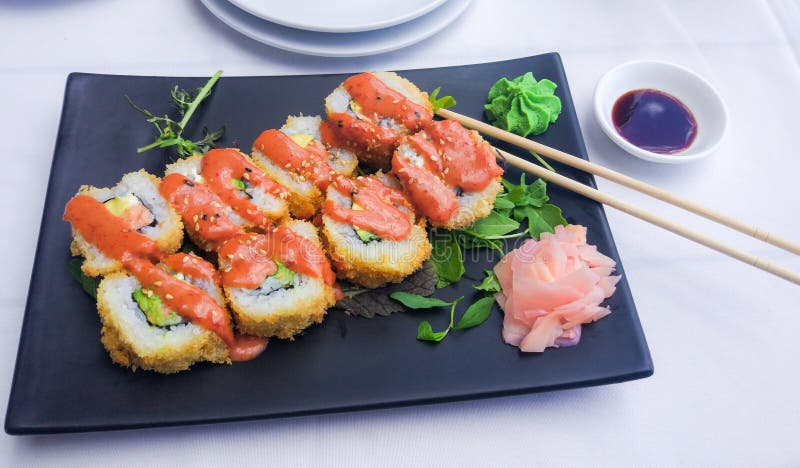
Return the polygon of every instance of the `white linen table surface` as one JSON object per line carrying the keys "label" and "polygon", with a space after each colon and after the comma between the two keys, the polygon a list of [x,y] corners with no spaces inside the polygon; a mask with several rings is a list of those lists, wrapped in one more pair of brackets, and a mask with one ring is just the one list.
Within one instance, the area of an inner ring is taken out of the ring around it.
{"label": "white linen table surface", "polygon": [[[66,78],[71,71],[148,75],[207,76],[222,67],[225,76],[295,74],[431,67],[486,62],[556,51],[562,56],[591,159],[799,241],[800,118],[800,0],[747,1],[576,1],[476,0],[459,20],[443,32],[415,46],[386,55],[353,59],[314,58],[276,50],[240,35],[218,21],[197,1],[5,0],[0,2],[0,28],[5,39],[0,51],[0,159],[0,211],[3,215],[0,282],[0,401],[7,402]],[[267,466],[800,466],[800,339],[800,288],[614,210],[606,210],[654,359],[655,373],[651,378],[618,385],[468,402],[289,419],[147,430],[50,436],[0,437],[0,466]],[[648,58],[671,61],[692,68],[716,85],[731,112],[728,138],[714,157],[688,165],[668,166],[639,161],[622,152],[603,135],[591,113],[593,86],[604,72],[623,61]],[[598,178],[599,188],[798,271],[799,258]]]}

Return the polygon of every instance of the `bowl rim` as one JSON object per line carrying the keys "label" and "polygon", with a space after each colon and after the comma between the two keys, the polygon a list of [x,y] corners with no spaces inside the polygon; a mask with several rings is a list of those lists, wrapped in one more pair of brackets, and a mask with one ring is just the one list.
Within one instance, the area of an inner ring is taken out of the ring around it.
{"label": "bowl rim", "polygon": [[[625,62],[615,66],[603,74],[595,86],[593,98],[594,115],[604,133],[616,144],[628,153],[641,159],[653,162],[672,164],[679,164],[686,163],[707,157],[715,152],[727,135],[728,127],[728,109],[717,89],[705,78],[692,70],[674,63],[660,60],[644,59]],[[720,115],[716,116],[722,123],[722,129],[717,138],[713,141],[703,150],[693,151],[691,145],[678,158],[673,154],[661,154],[646,150],[636,146],[621,136],[611,123],[610,118],[602,110],[603,104],[607,101],[601,99],[600,93],[612,77],[633,66],[667,66],[687,75],[691,78],[700,82],[708,90],[706,94],[710,100],[716,100],[721,110]]]}

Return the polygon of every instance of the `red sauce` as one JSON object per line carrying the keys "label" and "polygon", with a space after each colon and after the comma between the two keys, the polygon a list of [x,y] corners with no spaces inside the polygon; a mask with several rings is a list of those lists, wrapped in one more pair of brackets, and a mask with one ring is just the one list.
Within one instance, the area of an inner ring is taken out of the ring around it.
{"label": "red sauce", "polygon": [[443,180],[441,158],[432,143],[421,134],[417,134],[404,140],[410,146],[423,158],[422,166],[416,165],[396,151],[392,161],[392,170],[403,183],[418,213],[434,221],[446,221],[458,212],[459,206],[455,192]]}
{"label": "red sauce", "polygon": [[275,273],[277,267],[259,241],[264,236],[256,234],[241,234],[223,244],[218,253],[219,262],[222,273],[222,282],[227,287],[236,287],[250,289],[255,289],[269,276]]}
{"label": "red sauce", "polygon": [[[183,264],[183,257],[165,257],[153,240],[135,231],[131,231],[126,221],[112,214],[103,204],[91,197],[84,195],[76,195],[66,206],[64,217],[84,238],[107,256],[122,262],[125,269],[135,276],[144,287],[150,289],[162,299],[166,305],[184,318],[218,335],[229,346],[229,355],[233,361],[256,357],[257,341],[262,342],[261,349],[266,346],[266,340],[250,337],[235,337],[227,311],[218,305],[215,300],[200,289],[171,275],[164,269],[152,263],[163,260],[170,263],[179,258]],[[191,268],[199,268],[195,272],[199,273],[203,268],[199,263]]]}
{"label": "red sauce", "polygon": [[210,281],[217,285],[220,285],[220,275],[211,263],[195,255],[179,252],[162,258],[161,263],[165,265],[175,272],[178,272],[190,277]]}
{"label": "red sauce", "polygon": [[381,158],[389,157],[397,145],[400,137],[399,133],[392,129],[380,126],[365,120],[360,120],[350,114],[344,113],[331,113],[328,120],[323,122],[320,126],[320,131],[322,142],[329,147],[348,149],[358,155],[359,160],[368,163],[378,163]]}
{"label": "red sauce", "polygon": [[229,356],[232,361],[247,361],[253,359],[262,353],[265,349],[268,343],[268,340],[264,338],[250,335],[236,335],[236,341],[231,345],[229,345]]}
{"label": "red sauce", "polygon": [[201,173],[208,183],[209,187],[228,205],[240,216],[258,227],[265,228],[271,224],[271,220],[261,211],[259,207],[251,202],[247,193],[235,187],[231,181],[240,180],[251,188],[256,187],[261,188],[266,192],[283,199],[288,198],[289,192],[283,187],[272,180],[262,171],[250,162],[238,151],[234,149],[213,149],[206,153],[201,162]]}
{"label": "red sauce", "polygon": [[375,123],[382,118],[389,116],[412,133],[421,129],[422,125],[432,120],[432,115],[429,109],[408,99],[405,95],[391,88],[385,84],[376,76],[370,73],[362,73],[348,78],[342,83],[345,89],[360,107],[361,113]]}
{"label": "red sauce", "polygon": [[330,183],[338,174],[327,163],[328,157],[326,149],[316,141],[311,141],[306,147],[302,147],[281,131],[272,129],[262,132],[253,144],[254,149],[260,152],[280,167],[300,175],[305,179],[311,182],[319,189],[325,191]]}
{"label": "red sauce", "polygon": [[621,136],[634,145],[645,150],[661,154],[672,154],[688,148],[693,142],[697,135],[697,123],[692,113],[683,102],[671,95],[655,89],[637,89],[626,93],[617,99],[612,109],[612,120],[617,131]]}
{"label": "red sauce", "polygon": [[204,247],[208,250],[215,250],[226,240],[242,232],[242,228],[233,223],[228,217],[221,199],[204,184],[192,182],[180,174],[174,173],[165,177],[161,183],[159,190],[181,216],[186,227],[205,243]]}
{"label": "red sauce", "polygon": [[335,277],[323,250],[308,239],[295,233],[289,228],[280,226],[261,234],[244,234],[236,237],[225,243],[219,250],[220,265],[222,269],[222,281],[225,286],[252,289],[256,288],[269,276],[275,272],[277,267],[272,259],[278,260],[291,270],[304,275],[323,279],[329,285],[334,285]]}
{"label": "red sauce", "polygon": [[466,129],[454,120],[431,121],[424,129],[428,137],[441,156],[444,170],[444,180],[452,187],[459,187],[465,191],[480,191],[487,187],[491,181],[503,174],[503,169],[497,165],[495,154],[491,147],[487,142],[477,139],[472,131]]}
{"label": "red sauce", "polygon": [[355,210],[343,207],[328,198],[323,207],[324,213],[341,222],[349,224],[357,228],[366,230],[387,240],[402,240],[407,238],[411,231],[412,225],[407,215],[397,207],[405,207],[412,211],[412,207],[406,195],[401,191],[387,186],[375,177],[358,177],[352,181],[353,190],[352,195],[354,203],[358,203],[364,210]]}
{"label": "red sauce", "polygon": [[416,164],[396,150],[392,160],[392,171],[400,178],[416,208],[417,212],[433,221],[446,221],[456,214],[459,207],[454,188],[459,188],[464,191],[479,191],[484,189],[504,171],[497,165],[494,153],[487,143],[476,138],[473,133],[462,127],[457,121],[445,120],[431,122],[425,125],[424,130],[412,136],[405,137],[402,143],[408,144],[422,159],[421,165]]}
{"label": "red sauce", "polygon": [[287,227],[280,226],[265,235],[267,250],[273,252],[273,257],[276,257],[291,270],[308,276],[320,278],[328,285],[333,285],[335,281],[335,275],[324,251],[310,240],[296,233]]}
{"label": "red sauce", "polygon": [[399,141],[400,133],[396,130],[379,125],[382,118],[391,118],[406,129],[408,133],[415,133],[432,120],[432,112],[426,107],[414,102],[401,93],[392,89],[371,73],[363,73],[349,77],[343,83],[343,87],[358,105],[358,118],[347,112],[339,113],[331,113],[328,120],[320,126],[322,142],[331,147],[348,149],[358,154],[359,159],[367,163],[378,164],[385,163],[385,159],[391,156]]}
{"label": "red sauce", "polygon": [[335,283],[333,286],[334,290],[334,298],[336,302],[338,302],[342,300],[345,296],[344,292],[339,283]]}
{"label": "red sauce", "polygon": [[90,244],[95,246],[108,257],[124,262],[136,258],[145,258],[156,262],[161,257],[162,253],[156,242],[144,235],[130,228],[127,221],[111,213],[103,203],[87,195],[77,195],[67,203],[63,218],[71,224],[83,237]]}

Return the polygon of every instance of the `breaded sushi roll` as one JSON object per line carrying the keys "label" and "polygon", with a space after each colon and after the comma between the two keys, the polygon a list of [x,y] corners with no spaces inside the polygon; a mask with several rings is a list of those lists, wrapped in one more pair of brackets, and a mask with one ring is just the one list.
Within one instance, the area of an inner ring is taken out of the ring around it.
{"label": "breaded sushi roll", "polygon": [[161,193],[179,213],[184,223],[187,234],[194,244],[206,251],[213,252],[226,240],[239,234],[244,231],[243,226],[251,226],[244,219],[237,214],[230,206],[223,203],[221,198],[213,192],[200,174],[200,161],[201,155],[195,155],[190,158],[178,161],[167,166],[166,174],[159,188]]}
{"label": "breaded sushi roll", "polygon": [[289,117],[281,130],[267,130],[261,133],[254,143],[252,155],[254,162],[272,178],[290,191],[289,209],[293,217],[304,219],[311,218],[320,208],[328,185],[338,177],[348,177],[355,171],[358,161],[351,152],[339,149],[328,149],[319,140],[319,125],[322,120],[318,117]]}
{"label": "breaded sushi roll", "polygon": [[376,72],[374,73],[363,73],[349,77],[326,98],[325,107],[328,119],[320,128],[323,143],[329,146],[344,148],[354,152],[362,162],[377,168],[386,169],[390,166],[392,154],[399,142],[401,136],[414,133],[420,130],[425,123],[432,121],[432,109],[427,93],[421,91],[411,82],[392,72]]}
{"label": "breaded sushi roll", "polygon": [[[320,127],[323,122],[321,116],[304,116],[289,116],[280,130],[297,142],[300,146],[305,146],[305,142],[313,140],[317,142],[322,143],[320,131]],[[358,161],[356,155],[352,152],[345,149],[331,146],[327,146],[328,154],[328,163],[332,169],[346,177],[352,177],[356,172]]]}
{"label": "breaded sushi roll", "polygon": [[431,246],[426,233],[424,219],[416,221],[413,209],[405,194],[385,175],[379,174],[371,176],[354,178],[349,186],[332,186],[328,189],[326,202],[323,208],[322,229],[324,242],[339,277],[368,288],[375,288],[391,282],[398,282],[421,267],[430,254]]}
{"label": "breaded sushi roll", "polygon": [[448,229],[464,228],[479,219],[488,216],[492,209],[497,194],[502,191],[501,178],[503,171],[497,164],[493,149],[477,132],[468,130],[454,120],[432,121],[416,134],[403,138],[392,159],[392,170],[402,182],[418,214],[427,218],[431,225]]}
{"label": "breaded sushi roll", "polygon": [[[90,186],[82,186],[77,195],[86,195],[103,203],[110,213],[124,220],[130,229],[152,239],[163,252],[168,253],[175,252],[183,242],[183,225],[179,216],[158,190],[160,179],[140,169],[140,171],[125,174],[117,185],[111,188],[98,188]],[[73,228],[73,241],[71,245],[71,254],[85,257],[82,268],[84,273],[90,276],[105,275],[122,269],[122,263],[107,256],[95,246],[86,241],[78,231]]]}
{"label": "breaded sushi roll", "polygon": [[[270,178],[245,155],[235,149],[213,149],[204,155],[197,155],[167,166],[165,179],[170,178],[172,174],[180,174],[186,180],[172,177],[172,181],[161,186],[167,191],[173,205],[183,218],[192,239],[203,239],[203,224],[197,221],[218,222],[224,216],[224,224],[232,224],[248,230],[261,229],[275,221],[279,221],[288,215],[288,199],[290,194],[284,187]],[[179,182],[188,187],[201,186],[196,190],[182,189]],[[191,194],[199,197],[194,200]],[[214,240],[208,239],[213,245]],[[207,217],[204,221],[203,214]]]}
{"label": "breaded sushi roll", "polygon": [[[173,373],[188,369],[194,363],[204,361],[219,363],[229,363],[229,348],[219,335],[185,319],[174,310],[152,289],[145,287],[133,276],[123,272],[118,272],[104,278],[98,288],[98,311],[103,325],[101,340],[113,361],[121,366],[151,370],[162,373]],[[196,287],[192,294],[207,295],[222,307],[223,299],[219,284],[219,276],[211,264],[195,256],[180,253],[164,258],[157,267],[166,271],[172,276]]]}
{"label": "breaded sushi roll", "polygon": [[295,220],[264,234],[243,234],[226,242],[219,250],[219,261],[225,293],[232,311],[237,328],[241,333],[264,337],[275,337],[290,339],[311,325],[322,321],[328,308],[335,304],[334,282],[335,278],[318,238],[316,228],[309,222]]}

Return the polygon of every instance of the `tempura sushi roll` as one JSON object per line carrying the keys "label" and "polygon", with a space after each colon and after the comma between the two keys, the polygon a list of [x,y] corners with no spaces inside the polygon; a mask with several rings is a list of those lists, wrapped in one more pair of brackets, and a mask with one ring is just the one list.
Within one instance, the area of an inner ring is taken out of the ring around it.
{"label": "tempura sushi roll", "polygon": [[392,170],[402,182],[418,213],[426,217],[432,226],[453,229],[463,228],[488,215],[491,211],[497,194],[502,191],[501,178],[503,171],[497,164],[493,149],[477,132],[468,130],[455,121],[446,120],[430,122],[417,134],[403,138],[392,159]]}
{"label": "tempura sushi roll", "polygon": [[334,276],[324,252],[321,248],[316,229],[311,223],[303,221],[292,221],[264,234],[243,234],[226,242],[219,250],[219,265],[221,269],[224,289],[238,329],[242,334],[290,339],[311,325],[322,321],[328,308],[335,304]]}
{"label": "tempura sushi roll", "polygon": [[[151,370],[162,373],[173,373],[188,369],[194,363],[204,361],[219,363],[229,363],[229,348],[219,335],[187,320],[170,308],[163,299],[151,289],[144,287],[134,276],[121,272],[103,278],[98,289],[98,311],[103,325],[101,340],[113,361],[122,366]],[[171,275],[196,287],[192,294],[207,295],[222,307],[223,298],[219,285],[219,277],[211,264],[195,256],[180,253],[165,258],[157,267],[166,271]]]}
{"label": "tempura sushi roll", "polygon": [[[320,127],[323,122],[321,116],[304,116],[289,116],[280,130],[302,146],[305,146],[305,141],[313,140],[317,142],[322,143],[320,131]],[[341,174],[346,177],[350,177],[354,175],[356,171],[358,163],[358,159],[354,153],[343,148],[339,148],[331,146],[327,146],[328,156],[328,163],[330,167]]]}
{"label": "tempura sushi roll", "polygon": [[[196,155],[167,166],[165,180],[162,184],[162,191],[183,218],[190,237],[206,249],[217,246],[219,241],[229,238],[221,235],[209,239],[204,231],[220,229],[223,224],[229,230],[231,224],[248,230],[261,229],[288,216],[288,200],[290,193],[282,186],[273,180],[259,168],[245,155],[235,149],[214,149],[203,155]],[[171,175],[180,174],[183,179]]]}
{"label": "tempura sushi roll", "polygon": [[418,269],[430,255],[431,246],[426,233],[424,219],[417,221],[410,203],[403,192],[386,175],[377,175],[353,179],[349,187],[330,187],[327,192],[327,198],[323,208],[322,231],[326,247],[339,277],[368,288],[375,288],[391,282],[398,282]]}
{"label": "tempura sushi roll", "polygon": [[432,109],[427,93],[421,91],[411,82],[392,72],[376,72],[374,73],[363,73],[349,77],[326,98],[325,107],[328,119],[320,128],[323,143],[330,146],[345,148],[354,152],[362,162],[381,169],[389,169],[392,154],[399,142],[401,136],[419,131],[424,124],[432,120]]}
{"label": "tempura sushi roll", "polygon": [[324,192],[329,184],[338,177],[346,177],[354,172],[358,162],[357,158],[349,151],[338,149],[328,149],[319,140],[319,125],[322,120],[318,117],[289,117],[281,130],[267,130],[261,133],[254,143],[252,155],[254,162],[272,178],[290,191],[289,210],[295,218],[311,218],[319,209],[324,198]]}
{"label": "tempura sushi roll", "polygon": [[[103,203],[110,213],[124,220],[130,229],[152,239],[163,252],[168,253],[176,251],[183,242],[183,225],[179,216],[166,200],[161,195],[158,190],[160,179],[140,169],[140,171],[125,174],[117,185],[111,188],[98,188],[90,186],[82,186],[77,195],[86,195]],[[105,275],[122,269],[122,263],[107,256],[95,246],[87,242],[77,230],[73,229],[73,241],[71,245],[71,254],[85,257],[82,268],[84,273],[90,276]]]}

